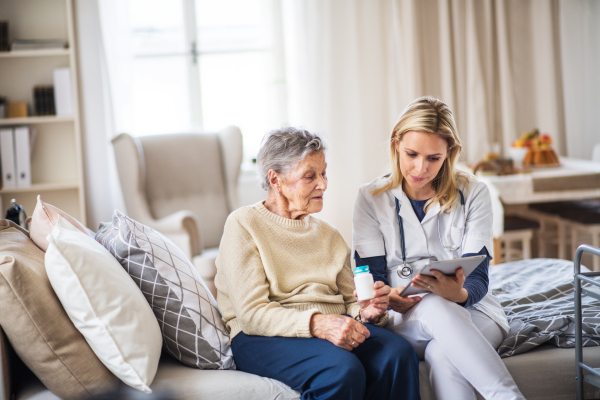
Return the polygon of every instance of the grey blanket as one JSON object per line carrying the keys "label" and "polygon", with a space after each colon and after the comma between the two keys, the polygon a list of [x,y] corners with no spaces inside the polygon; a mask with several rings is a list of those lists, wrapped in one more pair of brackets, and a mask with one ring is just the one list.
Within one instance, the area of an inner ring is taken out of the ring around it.
{"label": "grey blanket", "polygon": [[[498,297],[507,315],[511,329],[509,335],[500,345],[498,352],[503,358],[523,353],[547,341],[559,347],[575,347],[574,322],[574,306],[573,261],[550,259],[530,259],[490,267],[490,291]],[[600,346],[600,302],[588,296],[583,296],[582,303],[583,326],[583,346]],[[582,266],[582,271],[590,270]]]}

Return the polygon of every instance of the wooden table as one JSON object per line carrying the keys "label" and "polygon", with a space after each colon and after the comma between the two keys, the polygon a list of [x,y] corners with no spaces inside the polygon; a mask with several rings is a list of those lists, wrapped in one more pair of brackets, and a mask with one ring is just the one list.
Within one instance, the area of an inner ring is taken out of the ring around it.
{"label": "wooden table", "polygon": [[[558,201],[579,200],[595,198],[600,198],[600,163],[586,160],[562,157],[560,159],[561,165],[557,167],[539,168],[534,168],[518,174],[500,176],[484,175],[478,176],[479,180],[495,187],[504,206],[505,211],[526,217],[532,211],[526,208],[528,204]],[[495,254],[501,254],[500,240],[494,238],[494,250]],[[561,246],[558,254],[559,258],[566,258],[565,246]],[[566,234],[561,224],[558,235],[562,237]]]}
{"label": "wooden table", "polygon": [[494,186],[498,191],[503,204],[524,204],[545,202],[588,199],[593,198],[600,198],[600,163],[587,160],[560,157],[561,165],[557,167],[541,168],[536,168],[523,173],[501,176],[478,176],[478,179]]}

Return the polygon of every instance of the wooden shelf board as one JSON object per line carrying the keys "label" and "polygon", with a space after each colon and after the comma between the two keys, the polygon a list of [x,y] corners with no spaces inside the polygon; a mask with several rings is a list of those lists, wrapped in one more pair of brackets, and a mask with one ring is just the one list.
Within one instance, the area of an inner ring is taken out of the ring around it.
{"label": "wooden shelf board", "polygon": [[67,182],[65,183],[52,183],[38,184],[34,184],[29,187],[25,187],[8,189],[4,188],[0,189],[0,194],[11,193],[19,193],[41,191],[70,190],[79,188],[79,184],[76,182]]}
{"label": "wooden shelf board", "polygon": [[59,56],[67,56],[71,54],[71,49],[41,49],[39,50],[26,50],[16,51],[0,52],[0,58],[13,58],[36,57]]}
{"label": "wooden shelf board", "polygon": [[0,119],[0,126],[10,125],[33,124],[56,123],[63,122],[67,122],[74,121],[74,116],[29,116],[31,117],[17,118],[4,118]]}

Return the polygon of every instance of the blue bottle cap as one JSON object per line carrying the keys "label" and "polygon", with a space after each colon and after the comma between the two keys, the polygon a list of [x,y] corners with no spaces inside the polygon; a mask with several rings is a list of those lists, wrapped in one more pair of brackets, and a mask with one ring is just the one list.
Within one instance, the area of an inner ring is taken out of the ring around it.
{"label": "blue bottle cap", "polygon": [[368,264],[363,266],[359,266],[355,267],[353,271],[355,275],[361,273],[368,273],[370,272]]}

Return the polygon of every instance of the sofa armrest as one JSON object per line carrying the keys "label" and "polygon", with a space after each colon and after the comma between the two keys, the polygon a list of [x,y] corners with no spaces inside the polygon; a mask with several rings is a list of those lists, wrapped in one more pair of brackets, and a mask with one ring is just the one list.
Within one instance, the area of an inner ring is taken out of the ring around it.
{"label": "sofa armrest", "polygon": [[9,354],[8,343],[4,333],[0,327],[0,400],[10,400],[11,396],[10,397],[11,389],[10,385],[11,379],[10,375]]}
{"label": "sofa armrest", "polygon": [[192,211],[182,210],[157,220],[153,219],[143,220],[138,221],[154,229],[167,237],[177,245],[186,255],[190,260],[194,257],[202,253],[202,242],[197,218]]}

